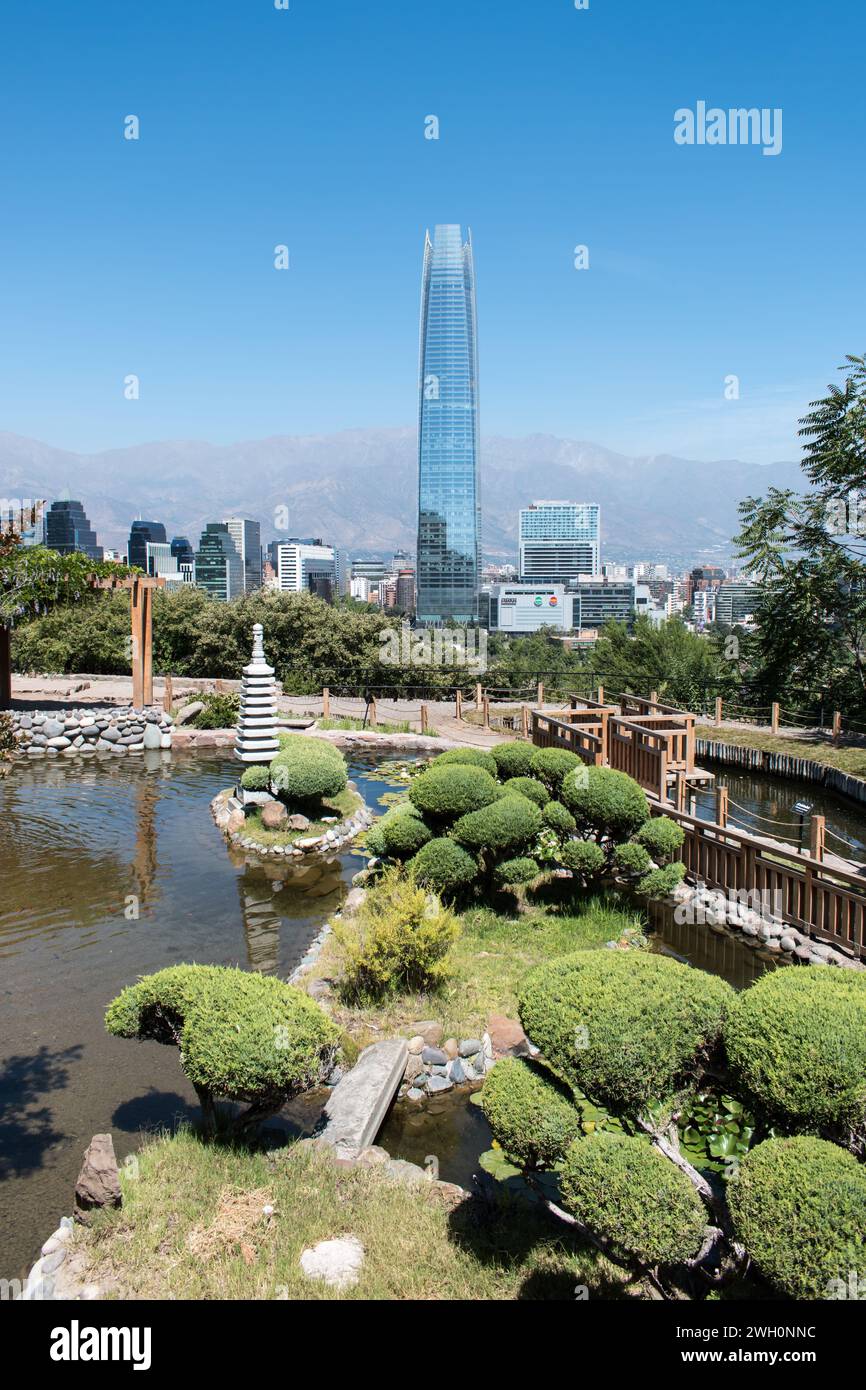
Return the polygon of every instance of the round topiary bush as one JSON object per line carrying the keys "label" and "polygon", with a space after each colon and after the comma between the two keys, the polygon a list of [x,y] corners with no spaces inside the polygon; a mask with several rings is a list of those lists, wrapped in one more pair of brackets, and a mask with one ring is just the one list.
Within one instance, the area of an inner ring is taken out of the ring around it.
{"label": "round topiary bush", "polygon": [[809,1137],[767,1139],[744,1157],[726,1191],[737,1234],[764,1276],[791,1298],[817,1300],[848,1297],[849,1276],[853,1270],[861,1281],[866,1267],[866,1173],[853,1155],[826,1141]]}
{"label": "round topiary bush", "polygon": [[554,831],[560,838],[574,834],[576,828],[576,822],[574,817],[560,801],[550,801],[543,807],[542,814],[544,824]]}
{"label": "round topiary bush", "polygon": [[542,781],[554,797],[559,795],[564,778],[570,772],[581,765],[581,761],[576,754],[566,749],[552,748],[535,748],[530,764],[532,775]]}
{"label": "round topiary bush", "polygon": [[726,982],[666,957],[636,952],[585,951],[546,963],[526,976],[519,997],[519,1015],[524,1028],[558,1074],[592,1099],[614,1110],[640,1114],[655,1101],[666,1101],[700,1072],[701,1063],[720,1037],[724,1016],[736,995]]}
{"label": "round topiary bush", "polygon": [[637,832],[635,838],[648,852],[651,857],[657,861],[670,860],[682,847],[685,837],[684,829],[676,822],[665,816],[657,816],[646,821]]}
{"label": "round topiary bush", "polygon": [[814,1130],[829,1124],[859,1125],[866,1115],[866,977],[861,972],[810,966],[774,971],[740,994],[725,1025],[725,1043],[730,1063],[765,1109],[788,1127]]}
{"label": "round topiary bush", "polygon": [[494,778],[482,768],[457,764],[432,766],[410,783],[409,795],[412,802],[424,815],[445,822],[452,820],[492,803],[500,793]]}
{"label": "round topiary bush", "polygon": [[581,767],[569,773],[564,779],[560,798],[575,817],[579,831],[618,840],[626,840],[637,831],[650,816],[646,796],[639,784],[626,774],[606,767]]}
{"label": "round topiary bush", "polygon": [[148,976],[126,989],[111,1002],[106,1014],[106,1029],[116,1036],[155,1041],[180,1048],[182,1067],[198,1093],[208,1126],[214,1125],[214,1102],[218,1099],[247,1102],[251,1108],[233,1123],[241,1130],[278,1111],[292,1096],[322,1083],[334,1065],[341,1032],[306,993],[271,976],[227,967],[179,964]]}
{"label": "round topiary bush", "polygon": [[542,809],[550,799],[550,794],[542,782],[532,777],[516,777],[507,780],[504,784],[505,793],[516,793],[527,797]]}
{"label": "round topiary bush", "polygon": [[244,790],[253,792],[268,791],[270,787],[270,768],[266,765],[259,764],[248,767],[242,775],[240,780],[241,786]]}
{"label": "round topiary bush", "polygon": [[693,1257],[700,1250],[707,1221],[705,1208],[688,1178],[644,1139],[601,1130],[572,1144],[566,1156],[561,1179],[564,1204],[579,1222],[610,1243],[617,1254],[646,1266],[677,1264]]}
{"label": "round topiary bush", "polygon": [[530,1169],[549,1168],[563,1159],[570,1144],[581,1135],[581,1116],[572,1093],[562,1083],[534,1062],[520,1058],[506,1058],[499,1061],[486,1077],[481,1095],[482,1108],[495,1138],[510,1159],[519,1165]]}
{"label": "round topiary bush", "polygon": [[652,869],[637,883],[637,891],[648,898],[653,899],[663,899],[670,896],[685,876],[686,868],[682,862],[675,861],[660,868]]}
{"label": "round topiary bush", "polygon": [[475,766],[482,768],[495,778],[498,774],[496,762],[490,753],[482,749],[466,748],[454,748],[437,755],[431,762],[430,767],[438,767],[455,763],[464,765]]}
{"label": "round topiary bush", "polygon": [[533,841],[542,825],[542,815],[537,805],[520,794],[509,794],[480,810],[461,817],[453,828],[453,836],[460,844],[477,853],[486,850],[499,855],[524,848]]}
{"label": "round topiary bush", "polygon": [[631,876],[636,876],[649,873],[652,862],[649,854],[642,844],[632,842],[617,846],[613,856],[613,864],[618,872]]}
{"label": "round topiary bush", "polygon": [[291,734],[286,745],[269,765],[272,790],[290,802],[311,802],[339,795],[346,788],[348,777],[345,760],[339,750],[325,740]]}
{"label": "round topiary bush", "polygon": [[410,867],[416,880],[420,883],[447,897],[452,897],[475,881],[479,873],[478,862],[451,838],[434,838],[423,846],[410,862]]}
{"label": "round topiary bush", "polygon": [[431,831],[411,806],[389,812],[379,823],[380,839],[383,853],[389,857],[400,860],[406,860],[416,854],[422,846],[433,838]]}
{"label": "round topiary bush", "polygon": [[578,879],[584,882],[600,874],[605,867],[606,861],[604,852],[599,845],[592,841],[570,840],[562,847],[562,866],[567,869]]}
{"label": "round topiary bush", "polygon": [[504,887],[516,887],[530,882],[539,876],[541,871],[537,862],[529,857],[518,857],[504,861],[496,866],[494,873],[494,878],[497,884]]}
{"label": "round topiary bush", "polygon": [[501,779],[506,780],[514,777],[531,775],[532,758],[536,750],[531,743],[519,741],[513,741],[497,745],[490,750],[494,759]]}

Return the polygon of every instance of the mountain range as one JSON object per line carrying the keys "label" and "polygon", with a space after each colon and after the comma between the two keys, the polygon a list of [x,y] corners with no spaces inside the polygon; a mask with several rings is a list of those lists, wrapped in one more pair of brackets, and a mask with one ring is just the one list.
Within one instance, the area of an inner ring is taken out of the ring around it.
{"label": "mountain range", "polygon": [[[201,441],[160,441],[90,454],[75,453],[0,431],[0,496],[11,498],[80,498],[104,546],[125,550],[130,521],[140,516],[165,522],[168,535],[185,534],[196,544],[204,522],[238,514],[261,520],[263,542],[277,535],[274,518],[287,519],[287,534],[320,537],[355,554],[388,554],[401,547],[414,552],[417,484],[416,433],[408,428],[356,429],[328,435],[281,436],[220,446]],[[687,561],[728,556],[737,526],[737,502],[749,495],[761,495],[771,486],[803,486],[798,464],[789,461],[760,466],[736,460],[699,462],[668,455],[624,456],[598,445],[540,434],[517,439],[485,435],[482,446],[481,486],[484,558],[496,562],[516,558],[518,510],[533,500],[561,498],[601,504],[603,554],[606,559]]]}

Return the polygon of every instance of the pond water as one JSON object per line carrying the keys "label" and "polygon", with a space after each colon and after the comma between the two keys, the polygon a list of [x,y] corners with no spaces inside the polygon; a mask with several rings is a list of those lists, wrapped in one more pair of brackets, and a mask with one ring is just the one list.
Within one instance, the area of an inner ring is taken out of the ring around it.
{"label": "pond water", "polygon": [[[828,850],[845,858],[862,863],[866,862],[866,808],[816,784],[735,769],[703,760],[716,773],[716,785],[727,785],[729,793],[729,823],[736,827],[785,841],[794,851],[801,845],[808,850],[809,831],[807,815],[801,837],[800,818],[793,808],[796,802],[804,802],[812,806],[815,813],[826,816]],[[697,814],[703,818],[715,819],[715,797],[713,791],[697,793]]]}
{"label": "pond water", "polygon": [[[62,1215],[68,1212],[84,1148],[94,1133],[111,1130],[119,1160],[138,1148],[140,1132],[197,1115],[197,1102],[172,1048],[111,1038],[102,1026],[105,1007],[117,992],[140,975],[183,960],[234,965],[287,976],[300,961],[323,923],[338,907],[364,858],[352,852],[317,861],[290,876],[283,865],[246,866],[243,855],[229,849],[210,816],[209,801],[236,778],[237,768],[229,756],[165,756],[153,752],[140,759],[74,764],[43,761],[20,764],[0,784],[0,992],[0,1259],[0,1277],[17,1278]],[[389,788],[379,780],[368,780],[371,764],[356,760],[350,773],[370,806]],[[307,1129],[317,1118],[314,1098],[293,1117]]]}

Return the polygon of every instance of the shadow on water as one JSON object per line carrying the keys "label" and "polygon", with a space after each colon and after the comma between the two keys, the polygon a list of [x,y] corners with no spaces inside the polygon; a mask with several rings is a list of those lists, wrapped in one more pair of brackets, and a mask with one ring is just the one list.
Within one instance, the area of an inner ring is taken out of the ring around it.
{"label": "shadow on water", "polygon": [[43,1167],[47,1151],[63,1139],[62,1132],[55,1127],[53,1110],[46,1098],[69,1085],[70,1065],[80,1059],[82,1049],[77,1044],[53,1053],[44,1045],[31,1055],[13,1055],[6,1058],[0,1071],[0,1175],[5,1180],[12,1174],[20,1176]]}

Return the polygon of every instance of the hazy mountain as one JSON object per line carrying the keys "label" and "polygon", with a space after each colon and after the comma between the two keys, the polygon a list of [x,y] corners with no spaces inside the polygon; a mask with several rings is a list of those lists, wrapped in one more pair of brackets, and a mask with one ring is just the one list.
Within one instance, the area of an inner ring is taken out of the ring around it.
{"label": "hazy mountain", "polygon": [[[302,437],[277,437],[219,446],[200,441],[162,441],[85,456],[0,432],[0,497],[80,497],[104,545],[123,549],[133,516],[163,520],[169,535],[186,533],[195,544],[204,522],[238,512],[261,520],[264,540],[273,538],[276,509],[288,507],[290,533],[320,536],[355,553],[415,547],[416,435],[411,429],[371,429]],[[604,553],[609,558],[688,558],[726,548],[737,524],[737,501],[772,486],[801,486],[802,480],[797,464],[753,465],[734,460],[701,463],[664,455],[629,458],[593,444],[537,435],[518,439],[484,436],[482,467],[483,536],[485,555],[496,560],[516,554],[517,510],[533,499],[561,498],[600,502]]]}

